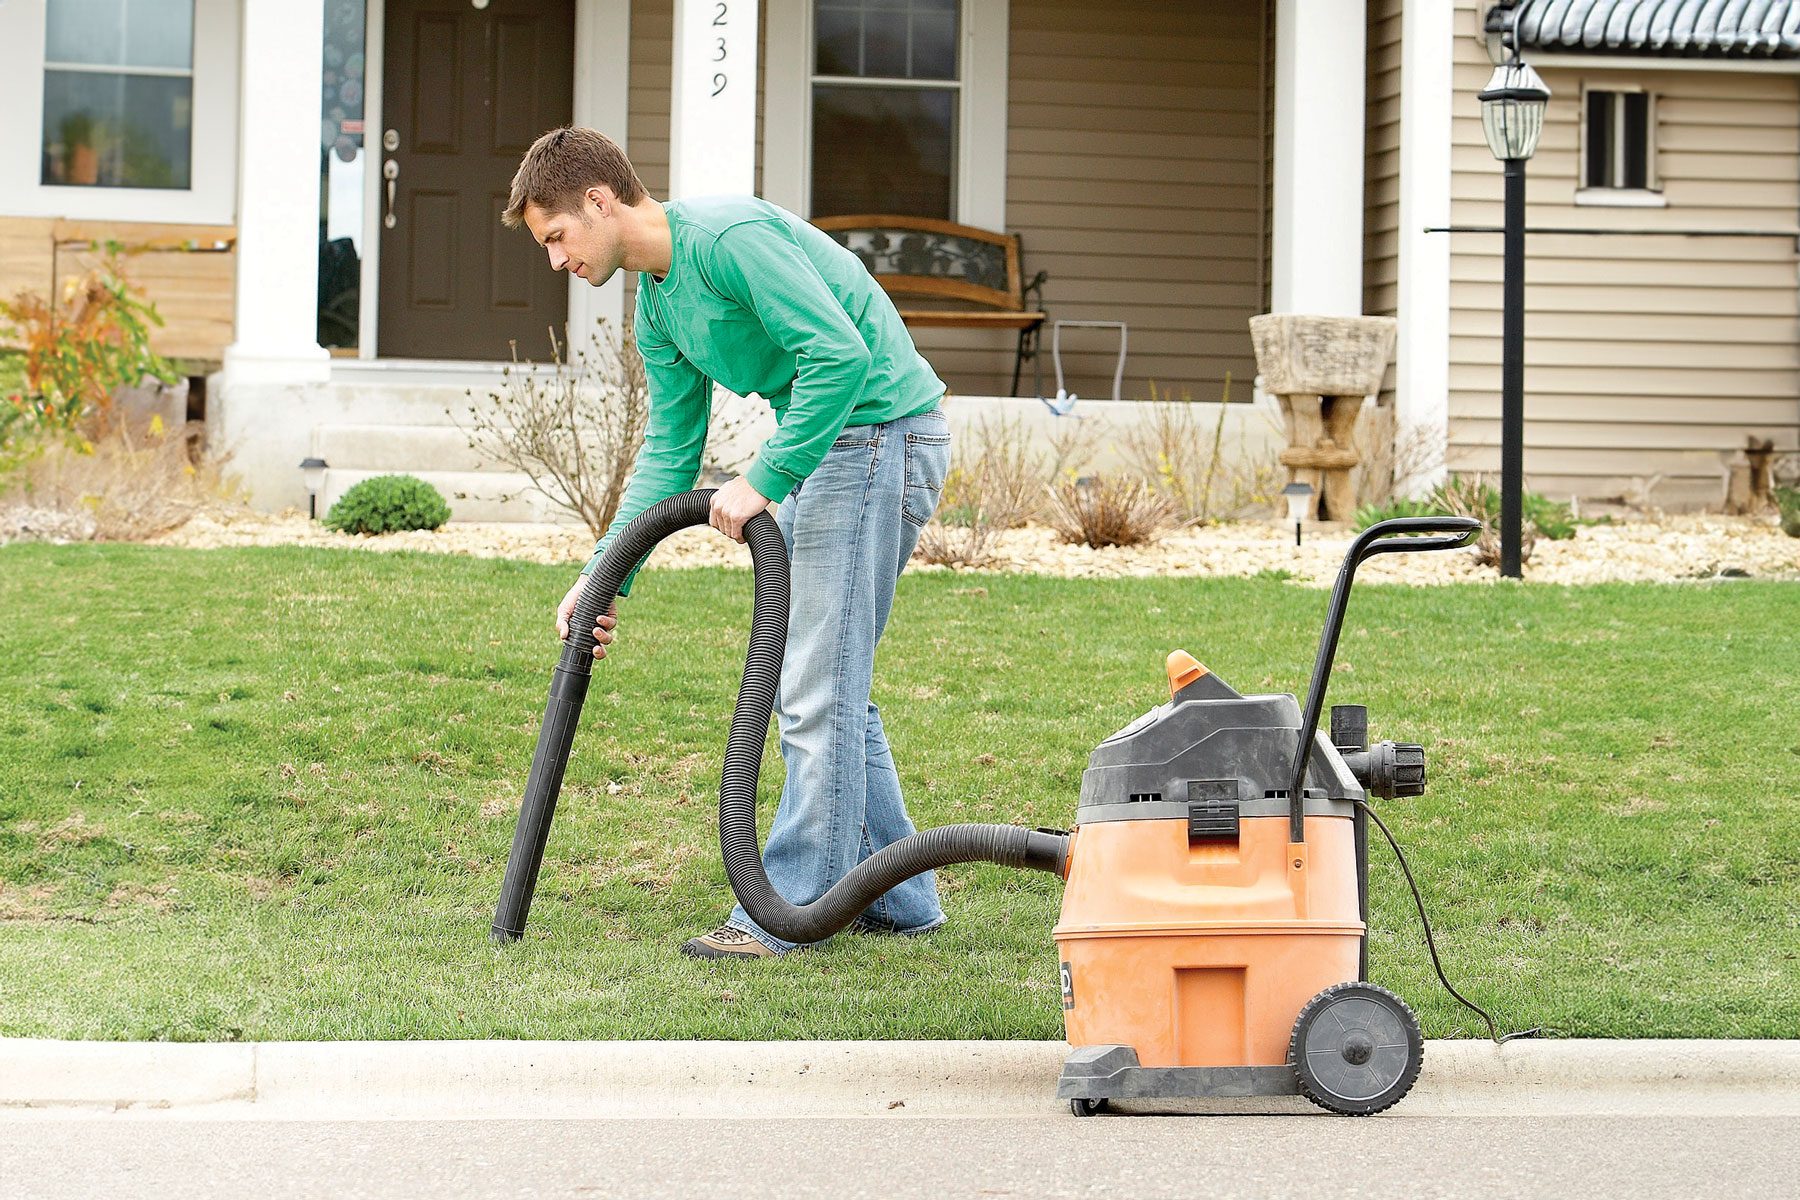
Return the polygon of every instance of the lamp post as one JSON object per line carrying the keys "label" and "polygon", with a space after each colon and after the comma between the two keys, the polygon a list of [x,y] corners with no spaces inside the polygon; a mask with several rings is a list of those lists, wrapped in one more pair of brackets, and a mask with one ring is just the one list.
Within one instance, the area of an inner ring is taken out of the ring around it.
{"label": "lamp post", "polygon": [[1297,481],[1284,486],[1281,494],[1286,502],[1288,519],[1294,523],[1296,549],[1302,545],[1302,523],[1308,511],[1310,501],[1315,489],[1308,483]]}
{"label": "lamp post", "polygon": [[300,465],[305,481],[305,485],[309,494],[309,519],[316,519],[316,503],[318,494],[322,486],[325,472],[328,466],[326,461],[317,457],[307,457]]}
{"label": "lamp post", "polygon": [[1537,147],[1550,92],[1534,70],[1519,59],[1515,46],[1510,60],[1499,66],[1479,97],[1484,131],[1491,151],[1504,167],[1502,435],[1501,575],[1521,578],[1523,387],[1525,164]]}

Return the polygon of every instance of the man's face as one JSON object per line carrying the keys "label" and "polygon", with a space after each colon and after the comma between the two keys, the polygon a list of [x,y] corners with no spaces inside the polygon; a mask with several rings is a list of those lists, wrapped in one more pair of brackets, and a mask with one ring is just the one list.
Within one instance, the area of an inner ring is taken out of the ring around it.
{"label": "man's face", "polygon": [[616,220],[610,219],[613,197],[603,189],[590,189],[577,212],[550,213],[535,205],[526,205],[522,218],[536,241],[545,248],[552,269],[569,271],[594,286],[603,285],[618,269],[621,262],[621,249]]}

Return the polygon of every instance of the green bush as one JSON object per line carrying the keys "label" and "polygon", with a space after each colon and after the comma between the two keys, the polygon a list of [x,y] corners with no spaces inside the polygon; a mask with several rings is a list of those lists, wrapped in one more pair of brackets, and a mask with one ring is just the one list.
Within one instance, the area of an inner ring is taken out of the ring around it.
{"label": "green bush", "polygon": [[336,531],[373,534],[406,530],[435,530],[450,518],[449,505],[433,486],[411,475],[383,475],[364,480],[354,485],[334,504],[323,522],[326,527]]}
{"label": "green bush", "polygon": [[1445,515],[1443,508],[1429,499],[1421,500],[1394,498],[1384,504],[1365,505],[1357,509],[1354,516],[1354,529],[1359,532],[1375,524],[1388,519]]}
{"label": "green bush", "polygon": [[[1477,514],[1492,513],[1496,520],[1502,507],[1499,489],[1491,485],[1483,485],[1479,478],[1469,479],[1453,476],[1447,483],[1439,486],[1424,500],[1396,498],[1383,505],[1366,505],[1356,511],[1354,520],[1355,530],[1360,531],[1380,521],[1400,517],[1438,516],[1473,510]],[[1574,538],[1578,523],[1570,506],[1527,491],[1523,501],[1523,517],[1540,535],[1552,541]]]}
{"label": "green bush", "polygon": [[1774,493],[1780,516],[1780,527],[1788,536],[1800,538],[1800,487],[1793,488],[1777,488]]}

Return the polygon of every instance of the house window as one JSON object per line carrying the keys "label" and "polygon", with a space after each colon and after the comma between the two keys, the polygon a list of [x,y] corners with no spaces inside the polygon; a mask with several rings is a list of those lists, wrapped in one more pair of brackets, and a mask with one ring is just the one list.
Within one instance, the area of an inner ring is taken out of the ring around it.
{"label": "house window", "polygon": [[955,219],[957,136],[962,90],[960,76],[960,0],[815,0],[812,77],[811,216],[882,213]]}
{"label": "house window", "polygon": [[1583,186],[1587,188],[1608,189],[1651,190],[1656,188],[1653,157],[1654,98],[1645,91],[1589,90],[1585,92]]}
{"label": "house window", "polygon": [[329,349],[355,349],[359,338],[365,167],[366,0],[325,0],[321,116],[321,203],[318,304],[318,341]]}
{"label": "house window", "polygon": [[190,187],[193,98],[194,0],[47,0],[41,180],[44,185],[186,189]]}

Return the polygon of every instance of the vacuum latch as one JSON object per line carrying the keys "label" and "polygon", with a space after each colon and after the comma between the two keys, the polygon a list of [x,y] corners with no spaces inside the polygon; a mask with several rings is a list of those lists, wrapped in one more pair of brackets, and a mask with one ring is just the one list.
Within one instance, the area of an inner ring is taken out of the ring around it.
{"label": "vacuum latch", "polygon": [[1236,778],[1221,780],[1189,780],[1188,785],[1188,835],[1190,840],[1237,840],[1239,836],[1239,784]]}

